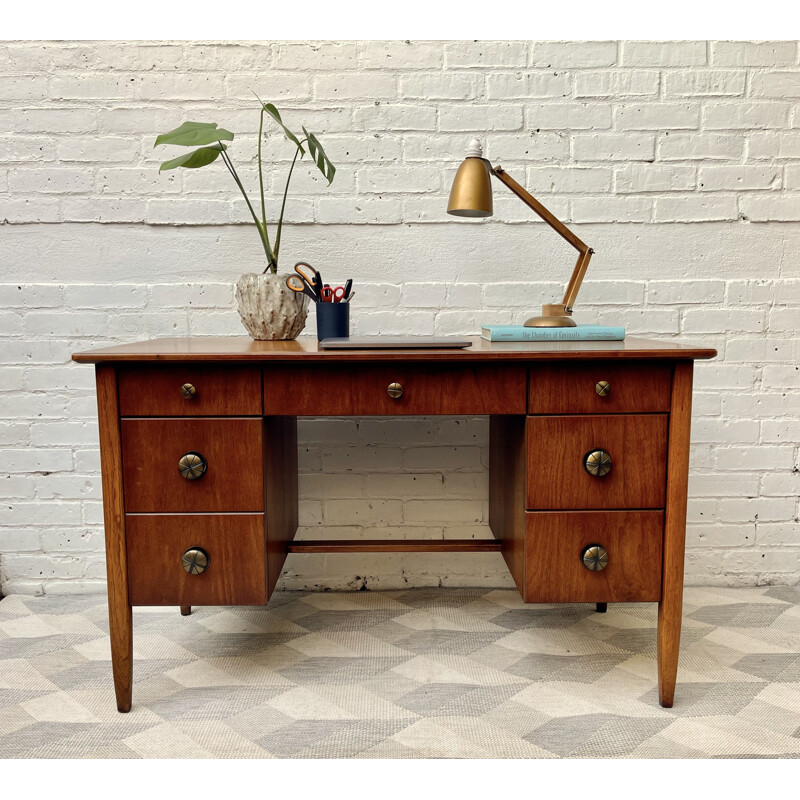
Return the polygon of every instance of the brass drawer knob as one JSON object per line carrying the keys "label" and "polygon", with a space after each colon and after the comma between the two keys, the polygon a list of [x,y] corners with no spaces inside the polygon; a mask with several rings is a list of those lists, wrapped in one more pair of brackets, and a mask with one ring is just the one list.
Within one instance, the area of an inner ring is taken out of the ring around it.
{"label": "brass drawer knob", "polygon": [[584,456],[584,467],[589,474],[595,477],[602,477],[606,475],[611,471],[612,461],[610,454],[606,451],[601,449],[591,451]]}
{"label": "brass drawer knob", "polygon": [[608,552],[602,545],[596,544],[590,544],[581,552],[581,558],[583,565],[587,570],[594,571],[600,571],[605,569],[608,565]]}
{"label": "brass drawer knob", "polygon": [[190,452],[183,455],[179,461],[178,466],[181,476],[187,480],[196,480],[202,477],[206,473],[207,467],[207,461],[200,453],[194,452]]}
{"label": "brass drawer knob", "polygon": [[183,398],[187,400],[192,399],[196,396],[196,389],[194,385],[190,383],[185,383],[180,387],[180,391]]}
{"label": "brass drawer knob", "polygon": [[606,397],[610,394],[611,386],[608,381],[603,380],[596,383],[595,388],[596,394],[602,397]]}
{"label": "brass drawer knob", "polygon": [[210,564],[210,558],[207,552],[201,548],[197,547],[192,547],[184,552],[181,558],[181,564],[183,568],[188,574],[193,575],[201,574],[207,570]]}
{"label": "brass drawer knob", "polygon": [[398,399],[402,396],[404,391],[403,387],[400,383],[394,382],[389,385],[387,390],[390,397],[394,399]]}

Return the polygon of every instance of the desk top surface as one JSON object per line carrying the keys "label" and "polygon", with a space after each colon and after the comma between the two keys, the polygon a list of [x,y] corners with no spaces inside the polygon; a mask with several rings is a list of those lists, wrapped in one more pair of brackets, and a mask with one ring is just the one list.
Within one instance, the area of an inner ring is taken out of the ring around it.
{"label": "desk top surface", "polygon": [[473,345],[464,349],[323,350],[314,337],[304,337],[291,341],[256,341],[243,337],[187,337],[163,338],[74,353],[72,359],[81,363],[121,362],[176,362],[199,361],[222,362],[368,362],[404,361],[423,362],[459,362],[482,361],[501,362],[610,359],[708,359],[716,356],[717,350],[668,340],[652,340],[630,337],[623,341],[537,342],[490,342],[479,337],[470,337]]}

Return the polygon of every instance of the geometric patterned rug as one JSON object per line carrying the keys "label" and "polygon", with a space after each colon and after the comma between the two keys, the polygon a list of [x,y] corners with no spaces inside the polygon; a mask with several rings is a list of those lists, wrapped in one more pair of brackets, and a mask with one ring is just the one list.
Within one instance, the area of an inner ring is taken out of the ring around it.
{"label": "geometric patterned rug", "polygon": [[656,682],[656,604],[610,604],[606,614],[595,613],[593,604],[524,605],[515,590],[433,589],[344,593],[277,592],[267,607],[198,607],[186,618],[174,608],[134,609],[134,694],[130,714],[115,711],[104,596],[10,596],[0,600],[0,755],[5,758],[791,758],[800,756],[800,587],[686,588],[681,656],[675,707],[663,710],[658,704]]}

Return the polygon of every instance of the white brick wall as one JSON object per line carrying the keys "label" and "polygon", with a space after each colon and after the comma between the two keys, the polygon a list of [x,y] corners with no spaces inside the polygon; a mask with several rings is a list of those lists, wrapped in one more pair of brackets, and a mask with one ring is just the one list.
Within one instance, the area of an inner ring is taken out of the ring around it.
{"label": "white brick wall", "polygon": [[[474,333],[482,321],[521,321],[542,303],[557,299],[572,264],[571,250],[499,186],[495,217],[481,224],[454,220],[444,213],[449,181],[472,134],[483,137],[488,153],[597,249],[577,312],[581,321],[625,324],[630,334],[683,339],[718,347],[720,358],[697,366],[687,561],[687,581],[714,584],[795,583],[800,577],[798,438],[800,434],[800,64],[797,42],[407,42],[288,43],[8,42],[0,44],[0,577],[4,592],[80,592],[103,590],[104,575],[97,434],[92,371],[69,362],[72,350],[163,335],[242,334],[231,291],[238,273],[259,267],[262,257],[244,205],[222,166],[158,176],[154,136],[189,119],[215,121],[238,134],[230,152],[253,189],[256,122],[250,90],[276,102],[290,123],[317,131],[339,172],[328,190],[301,164],[289,204],[283,270],[303,257],[333,278],[355,278],[354,333]],[[484,418],[367,419],[301,421],[301,520],[303,537],[464,536],[487,535],[487,422]],[[292,556],[287,563],[286,586],[511,585],[497,554],[393,556]],[[272,194],[280,187],[292,153],[273,129],[264,143]]]}

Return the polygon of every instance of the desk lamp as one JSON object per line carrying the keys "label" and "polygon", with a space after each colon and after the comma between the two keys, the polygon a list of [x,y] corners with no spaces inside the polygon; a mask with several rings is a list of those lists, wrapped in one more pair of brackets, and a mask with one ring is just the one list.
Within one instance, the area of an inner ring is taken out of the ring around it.
{"label": "desk lamp", "polygon": [[494,175],[542,219],[555,230],[579,252],[578,258],[561,304],[543,304],[541,316],[532,317],[523,324],[527,327],[573,327],[577,325],[571,317],[574,304],[593,251],[499,166],[493,167],[489,161],[482,156],[482,147],[479,139],[473,139],[469,144],[467,156],[459,168],[451,189],[447,210],[449,214],[465,217],[487,217],[493,215],[492,189],[490,175]]}

